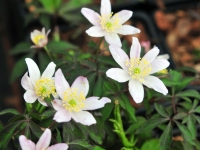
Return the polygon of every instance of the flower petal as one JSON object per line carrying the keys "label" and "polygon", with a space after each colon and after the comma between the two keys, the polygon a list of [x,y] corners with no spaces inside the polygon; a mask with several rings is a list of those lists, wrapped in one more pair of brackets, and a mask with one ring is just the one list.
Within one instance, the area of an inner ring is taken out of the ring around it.
{"label": "flower petal", "polygon": [[133,34],[140,33],[140,30],[139,29],[134,27],[130,25],[124,25],[122,26],[114,32],[116,32],[116,33],[124,35],[129,35]]}
{"label": "flower petal", "polygon": [[141,46],[138,40],[138,38],[132,37],[132,44],[130,52],[130,58],[140,58],[141,48]]}
{"label": "flower petal", "polygon": [[79,93],[82,92],[83,92],[83,93],[85,97],[88,93],[89,89],[89,83],[87,79],[88,78],[82,77],[84,76],[80,76],[76,78],[71,87],[72,88],[77,88]]}
{"label": "flower petal", "polygon": [[112,79],[119,82],[125,82],[131,79],[131,77],[128,73],[123,70],[119,68],[113,68],[109,69],[106,73],[107,76]]}
{"label": "flower petal", "polygon": [[22,76],[21,83],[22,87],[26,90],[30,90],[28,89],[33,90],[34,90],[34,88],[29,77],[28,76],[28,72],[26,72],[23,77]]}
{"label": "flower petal", "polygon": [[165,95],[168,93],[168,89],[166,87],[160,79],[154,76],[146,76],[145,78],[144,76],[144,80],[145,81],[141,82],[149,88],[151,88],[158,92],[159,92]]}
{"label": "flower petal", "polygon": [[90,27],[87,31],[86,29],[86,33],[90,36],[95,37],[101,37],[105,36],[106,32],[107,31],[103,30],[101,26],[94,26]]}
{"label": "flower petal", "polygon": [[42,33],[45,37],[45,28],[43,26],[41,34]]}
{"label": "flower petal", "polygon": [[131,17],[133,13],[132,11],[126,10],[121,10],[121,11],[116,13],[112,18],[114,21],[116,18],[120,18],[119,19],[120,22],[118,23],[122,24],[129,20]]}
{"label": "flower petal", "polygon": [[110,0],[101,0],[101,9],[100,7],[101,16],[106,14],[110,14],[111,12],[111,5]]}
{"label": "flower petal", "polygon": [[158,55],[157,58],[164,59],[168,60],[170,58],[169,54],[164,54],[162,55]]}
{"label": "flower petal", "polygon": [[35,150],[36,148],[35,143],[34,143],[30,140],[27,139],[24,135],[20,135],[19,138],[19,142],[22,149],[23,150]]}
{"label": "flower petal", "polygon": [[108,44],[113,45],[120,47],[122,47],[122,45],[121,41],[119,37],[116,33],[107,33],[105,36],[105,40],[106,40]]}
{"label": "flower petal", "polygon": [[143,101],[144,95],[144,89],[141,83],[137,80],[130,80],[129,83],[129,91],[133,99],[136,103],[141,103]]}
{"label": "flower petal", "polygon": [[152,69],[150,74],[160,71],[168,67],[170,63],[165,59],[162,59],[156,58],[151,64]]}
{"label": "flower petal", "polygon": [[48,106],[46,102],[39,97],[38,96],[38,101],[44,106]]}
{"label": "flower petal", "polygon": [[49,29],[46,34],[46,39],[49,34],[51,30]]}
{"label": "flower petal", "polygon": [[86,8],[82,8],[81,11],[82,14],[88,19],[91,24],[92,22],[92,24],[97,26],[101,24],[99,23],[100,15],[96,12],[90,9]]}
{"label": "flower petal", "polygon": [[51,140],[51,130],[47,128],[43,133],[40,138],[36,145],[36,150],[40,150],[48,148],[49,145]]}
{"label": "flower petal", "polygon": [[35,84],[36,82],[40,77],[40,71],[37,65],[32,59],[28,58],[25,59],[25,60],[28,67],[29,75],[32,83],[35,88]]}
{"label": "flower petal", "polygon": [[144,56],[141,61],[143,61],[144,60],[149,62],[150,63],[155,60],[155,59],[159,53],[159,49],[156,47],[154,47],[154,48],[148,51]]}
{"label": "flower petal", "polygon": [[27,90],[24,94],[24,98],[27,103],[33,103],[38,99],[38,95],[36,95],[35,91],[31,90]]}
{"label": "flower petal", "polygon": [[42,77],[48,78],[52,78],[53,75],[55,71],[55,67],[56,67],[55,63],[51,62],[52,63],[49,63],[47,67],[44,72],[43,71]]}
{"label": "flower petal", "polygon": [[53,120],[55,120],[55,121],[60,123],[63,122],[69,122],[71,120],[71,116],[70,112],[66,111],[68,110],[63,109],[58,111],[57,111],[54,116]]}
{"label": "flower petal", "polygon": [[58,144],[53,145],[49,147],[48,146],[48,150],[67,150],[68,149],[68,145],[64,143],[60,143]]}
{"label": "flower petal", "polygon": [[61,70],[62,69],[58,69],[55,74],[55,84],[56,90],[61,99],[63,99],[63,93],[69,88],[70,88],[69,84],[66,80]]}
{"label": "flower petal", "polygon": [[106,103],[110,103],[111,101],[109,98],[105,97],[103,97],[99,100],[98,101],[99,97],[90,97],[85,100],[85,105],[83,109],[81,110],[93,110],[98,109],[104,107],[104,106]]}
{"label": "flower petal", "polygon": [[86,111],[82,111],[78,112],[71,112],[71,116],[75,121],[84,125],[90,126],[88,125],[96,124],[96,121],[92,114]]}
{"label": "flower petal", "polygon": [[109,47],[111,54],[116,62],[126,71],[128,72],[128,68],[126,64],[127,61],[129,61],[129,58],[127,54],[120,48],[116,46],[112,45],[109,46]]}
{"label": "flower petal", "polygon": [[65,109],[62,104],[63,104],[61,100],[55,99],[51,102],[52,104],[54,109],[58,111],[64,109]]}

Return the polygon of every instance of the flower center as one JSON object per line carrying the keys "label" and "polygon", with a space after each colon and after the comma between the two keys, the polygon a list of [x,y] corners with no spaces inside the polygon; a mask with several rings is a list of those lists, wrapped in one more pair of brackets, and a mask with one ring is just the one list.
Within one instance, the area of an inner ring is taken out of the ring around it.
{"label": "flower center", "polygon": [[38,45],[40,40],[45,38],[46,37],[42,34],[37,34],[39,35],[34,36],[33,41],[36,45]]}
{"label": "flower center", "polygon": [[54,95],[56,94],[55,89],[54,80],[47,78],[43,78],[39,79],[36,83],[35,89],[36,93],[40,98],[41,96],[42,101],[43,100],[45,99],[43,98],[50,97],[51,94]]}
{"label": "flower center", "polygon": [[100,21],[99,21],[103,29],[107,31],[106,32],[112,33],[113,32],[119,28],[121,27],[120,20],[118,16],[118,14],[115,14],[112,18],[113,13],[109,14],[104,14],[100,17]]}
{"label": "flower center", "polygon": [[81,111],[81,110],[84,106],[85,97],[83,93],[84,92],[78,92],[78,89],[76,88],[71,88],[70,90],[70,88],[65,91],[67,92],[64,92],[63,105],[65,108],[71,112],[72,111],[78,112]]}
{"label": "flower center", "polygon": [[137,58],[133,58],[131,59],[129,60],[131,61],[127,61],[126,64],[128,66],[128,70],[130,75],[132,78],[133,79],[135,79],[141,82],[145,80],[143,78],[148,75],[149,75],[152,69],[152,68],[149,62],[143,58],[144,59]]}

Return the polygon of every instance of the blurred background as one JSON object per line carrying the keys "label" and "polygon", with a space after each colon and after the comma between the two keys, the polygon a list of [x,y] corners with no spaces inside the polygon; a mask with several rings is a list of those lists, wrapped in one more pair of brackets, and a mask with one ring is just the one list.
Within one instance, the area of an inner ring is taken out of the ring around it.
{"label": "blurred background", "polygon": [[[22,98],[24,90],[22,88],[20,83],[22,75],[26,72],[27,68],[23,59],[32,55],[38,59],[43,56],[36,55],[40,49],[30,49],[31,44],[30,33],[35,29],[41,30],[44,27],[51,30],[49,37],[69,42],[80,47],[83,51],[87,49],[87,43],[92,39],[95,43],[96,38],[92,38],[86,35],[85,30],[91,26],[87,19],[84,18],[80,12],[82,7],[87,7],[93,9],[99,13],[100,5],[100,0],[0,0],[0,71],[0,110],[7,108],[15,108],[21,112],[23,112],[24,104],[23,98]],[[114,13],[124,9],[133,11],[133,17],[125,24],[131,24],[141,30],[141,34],[126,36],[122,37],[123,43],[129,48],[132,42],[132,36],[136,36],[147,51],[155,45],[159,47],[161,54],[170,54],[170,68],[177,69],[185,71],[185,76],[195,75],[199,78],[198,74],[200,73],[200,0],[111,0],[112,6],[112,10]],[[197,80],[187,88],[194,88],[200,91],[199,80]],[[105,51],[105,55],[109,55],[109,51]],[[0,118],[0,120],[3,120],[7,118]]]}

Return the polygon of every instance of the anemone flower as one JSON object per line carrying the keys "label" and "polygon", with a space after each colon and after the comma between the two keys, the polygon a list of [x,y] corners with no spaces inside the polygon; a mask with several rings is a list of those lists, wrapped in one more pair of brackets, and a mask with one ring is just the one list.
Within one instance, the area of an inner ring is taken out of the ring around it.
{"label": "anemone flower", "polygon": [[[47,68],[45,70],[41,76],[40,71],[37,65],[32,59],[28,58],[25,59],[25,60],[28,67],[28,73],[27,71],[23,77],[22,76],[21,83],[22,86],[26,91],[24,95],[24,98],[27,103],[34,103],[38,98],[38,100],[42,105],[47,106],[46,102],[43,100],[47,97],[50,97],[51,93],[54,96],[56,96],[55,87],[54,81],[52,76],[54,75],[56,65],[52,62],[48,64]],[[29,77],[28,75],[29,72]]]}
{"label": "anemone flower", "polygon": [[96,12],[92,10],[87,8],[83,8],[81,9],[81,13],[88,19],[90,23],[94,25],[85,32],[90,36],[95,37],[105,37],[105,39],[109,44],[119,46],[117,47],[121,47],[122,46],[121,41],[118,35],[119,34],[125,35],[129,35],[133,34],[140,33],[140,30],[132,26],[128,25],[121,25],[124,23],[129,19],[130,19],[133,13],[132,11],[127,10],[123,10],[113,15],[113,14],[111,11],[111,5],[110,0],[101,0],[101,9],[100,7],[101,16]]}
{"label": "anemone flower", "polygon": [[71,120],[71,118],[75,121],[84,125],[88,125],[95,124],[96,122],[95,118],[93,116],[90,112],[84,110],[93,110],[98,109],[104,107],[105,104],[110,102],[112,101],[108,98],[104,97],[99,100],[98,101],[99,97],[94,96],[92,97],[86,98],[86,96],[89,90],[89,84],[87,78],[80,76],[76,78],[71,87],[70,87],[68,83],[65,79],[61,69],[58,69],[55,74],[55,82],[56,90],[59,96],[62,100],[56,99],[52,102],[53,108],[57,111],[53,119],[57,122],[67,122]]}
{"label": "anemone flower", "polygon": [[61,143],[53,145],[49,147],[48,147],[50,143],[51,139],[51,131],[50,129],[46,129],[42,135],[41,136],[38,142],[36,143],[38,144],[33,143],[32,141],[27,139],[24,135],[19,136],[19,139],[20,145],[22,149],[23,150],[48,150],[46,149],[51,150],[66,150],[68,149],[68,145],[64,143]]}
{"label": "anemone flower", "polygon": [[48,38],[47,37],[50,32],[50,30],[47,31],[47,33],[45,33],[45,28],[42,28],[42,29],[41,33],[39,30],[35,30],[32,32],[31,33],[31,39],[35,45],[31,46],[31,48],[40,48],[46,46],[48,42]]}
{"label": "anemone flower", "polygon": [[130,59],[128,56],[122,49],[118,47],[113,45],[109,46],[109,47],[111,54],[116,62],[122,67],[122,69],[118,68],[112,68],[107,71],[106,74],[110,78],[119,82],[124,82],[129,81],[129,91],[132,97],[136,103],[141,103],[144,97],[144,90],[142,84],[146,85],[149,88],[151,88],[158,92],[159,92],[165,95],[168,93],[168,90],[160,79],[156,77],[151,75],[152,74],[168,67],[169,63],[166,59],[158,58],[156,57],[159,53],[159,48],[155,47],[147,52],[144,56],[143,58],[140,58],[141,47],[139,42],[138,39],[133,37],[132,40],[132,44],[130,52]]}

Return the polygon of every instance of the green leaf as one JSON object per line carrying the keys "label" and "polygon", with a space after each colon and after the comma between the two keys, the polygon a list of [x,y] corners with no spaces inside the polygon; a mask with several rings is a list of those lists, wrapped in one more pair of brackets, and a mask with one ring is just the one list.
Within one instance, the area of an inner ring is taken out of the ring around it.
{"label": "green leaf", "polygon": [[31,134],[29,125],[27,124],[26,128],[25,129],[25,136],[28,138],[26,139],[31,139]]}
{"label": "green leaf", "polygon": [[180,112],[178,113],[172,118],[176,120],[181,119],[187,116],[187,113],[183,112]]}
{"label": "green leaf", "polygon": [[80,140],[76,140],[69,143],[68,145],[79,145],[85,148],[88,148],[89,149],[93,147],[84,139],[78,139]]}
{"label": "green leaf", "polygon": [[42,51],[41,50],[38,54],[39,64],[40,71],[43,72],[51,61],[47,54]]}
{"label": "green leaf", "polygon": [[59,143],[63,142],[62,141],[60,133],[60,131],[56,128],[57,135],[56,136],[56,141]]}
{"label": "green leaf", "polygon": [[181,80],[181,84],[179,84],[176,88],[176,92],[178,92],[184,89],[189,83],[195,79],[195,77],[185,77]]}
{"label": "green leaf", "polygon": [[16,122],[15,122],[5,127],[4,129],[0,131],[0,136],[1,134],[0,139],[0,149],[4,150],[7,149],[7,146],[10,140],[14,134],[14,133],[16,129],[17,128],[25,121],[18,121]]}
{"label": "green leaf", "polygon": [[137,117],[137,122],[132,124],[127,130],[125,133],[128,134],[134,134],[134,132],[147,120],[143,117]]}
{"label": "green leaf", "polygon": [[170,69],[170,76],[171,80],[177,82],[181,81],[182,76],[180,72],[173,70]]}
{"label": "green leaf", "polygon": [[114,107],[114,106],[113,102],[109,103],[108,103],[100,110],[102,114],[102,120],[104,121],[108,119],[109,118]]}
{"label": "green leaf", "polygon": [[185,140],[190,143],[190,144],[195,145],[194,140],[191,133],[188,129],[187,127],[182,124],[180,124],[180,123],[176,121],[176,123],[178,127],[183,135],[184,139]]}
{"label": "green leaf", "polygon": [[166,85],[164,86],[170,87],[175,86],[180,84],[181,83],[177,81],[177,82],[169,80],[171,79],[166,78],[162,78],[161,81]]}
{"label": "green leaf", "polygon": [[159,105],[156,103],[154,103],[154,106],[156,110],[161,116],[166,117],[170,117],[167,111],[163,106]]}
{"label": "green leaf", "polygon": [[[89,87],[94,87],[96,75],[96,73],[92,73],[88,75],[89,85]],[[88,97],[91,95],[92,95],[93,88],[89,88]]]}
{"label": "green leaf", "polygon": [[23,53],[28,53],[33,50],[29,48],[33,45],[30,44],[32,43],[22,42],[18,44],[10,51],[11,56],[12,55],[15,55]]}
{"label": "green leaf", "polygon": [[101,146],[95,146],[90,150],[104,150],[106,149],[99,147]]}
{"label": "green leaf", "polygon": [[196,115],[192,114],[192,115],[196,120],[200,125],[200,117]]}
{"label": "green leaf", "polygon": [[17,110],[9,108],[10,109],[6,109],[0,112],[0,115],[8,114],[12,114],[16,115],[20,113],[17,111]]}
{"label": "green leaf", "polygon": [[193,101],[193,104],[191,110],[195,109],[197,106],[199,101],[196,99]]}
{"label": "green leaf", "polygon": [[109,56],[100,56],[97,58],[98,62],[103,63],[109,65],[113,66],[111,67],[116,67],[119,65]]}
{"label": "green leaf", "polygon": [[191,97],[198,98],[199,100],[200,96],[199,94],[196,90],[190,89],[189,90],[183,91],[176,94],[177,97]]}
{"label": "green leaf", "polygon": [[103,78],[99,75],[94,87],[93,94],[95,96],[101,97],[102,96],[103,88]]}
{"label": "green leaf", "polygon": [[200,113],[200,106],[197,107],[193,110],[190,111],[190,113],[195,112],[196,113]]}
{"label": "green leaf", "polygon": [[191,103],[191,99],[187,97],[181,97],[182,99],[186,101]]}
{"label": "green leaf", "polygon": [[169,120],[165,118],[154,118],[156,119],[151,119],[146,121],[136,132],[136,134],[137,134],[141,133],[146,132],[153,129],[159,125]]}
{"label": "green leaf", "polygon": [[43,132],[40,127],[41,126],[39,126],[35,123],[32,121],[30,121],[29,124],[31,130],[34,135],[38,138],[40,138],[40,137]]}
{"label": "green leaf", "polygon": [[54,110],[48,110],[44,112],[41,114],[41,119],[45,119],[50,117],[54,115],[56,111]]}
{"label": "green leaf", "polygon": [[159,139],[150,139],[152,140],[147,140],[142,146],[140,150],[160,150]]}
{"label": "green leaf", "polygon": [[162,134],[160,138],[160,150],[166,150],[170,149],[170,147],[172,140],[172,124],[170,121]]}
{"label": "green leaf", "polygon": [[196,129],[195,123],[191,115],[188,115],[188,119],[187,126],[192,135],[192,139],[196,139],[197,134],[197,130]]}
{"label": "green leaf", "polygon": [[184,101],[186,102],[182,102],[177,105],[179,105],[186,109],[188,112],[192,107],[192,103],[190,102]]}

